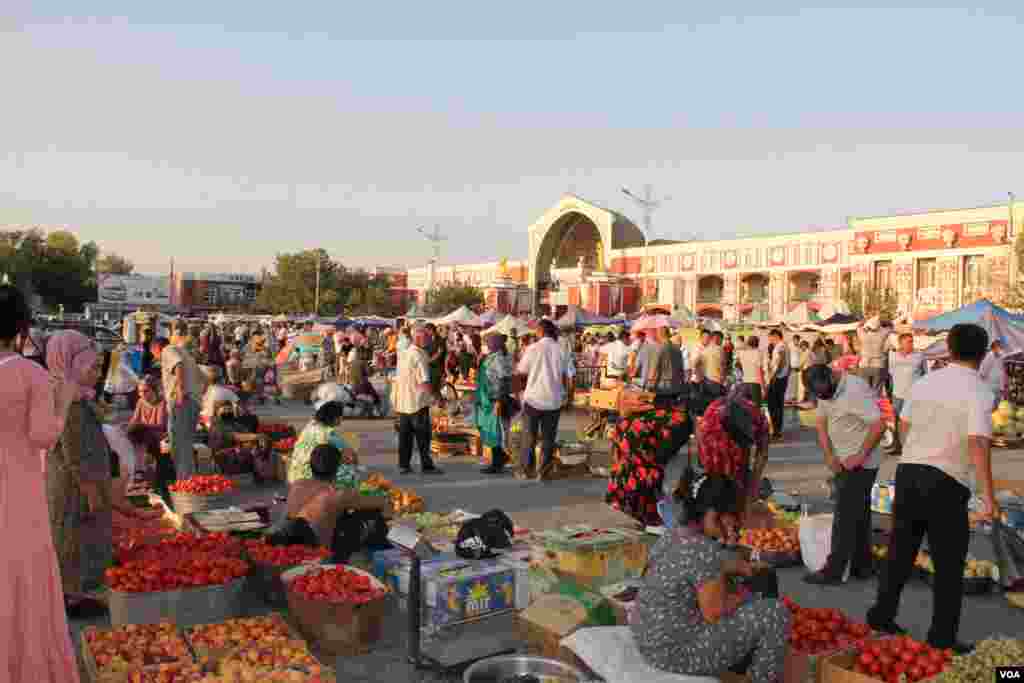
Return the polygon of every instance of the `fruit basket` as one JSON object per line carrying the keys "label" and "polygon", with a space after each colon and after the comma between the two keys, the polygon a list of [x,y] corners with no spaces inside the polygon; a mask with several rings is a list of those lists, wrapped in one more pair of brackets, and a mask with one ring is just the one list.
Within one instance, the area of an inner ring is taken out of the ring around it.
{"label": "fruit basket", "polygon": [[289,570],[281,576],[286,588],[288,606],[302,633],[325,653],[340,656],[364,654],[382,637],[384,616],[388,610],[388,588],[368,572],[339,565],[308,565]]}
{"label": "fruit basket", "polygon": [[283,641],[293,640],[299,637],[295,630],[278,613],[273,613],[268,616],[230,619],[219,622],[195,625],[184,630],[184,638],[199,661],[215,665],[234,652],[244,647],[265,645]]}
{"label": "fruit basket", "polygon": [[287,607],[287,598],[285,588],[281,578],[285,572],[304,565],[319,564],[330,556],[330,551],[327,547],[289,546],[270,546],[259,540],[252,540],[245,543],[245,556],[251,565],[246,580],[246,593],[257,595],[268,605],[274,607]]}
{"label": "fruit basket", "polygon": [[193,664],[194,660],[186,642],[172,623],[164,622],[159,624],[143,626],[122,626],[106,629],[89,626],[83,630],[80,640],[83,665],[92,683],[129,683],[132,673],[146,669],[176,663]]}
{"label": "fruit basket", "polygon": [[234,479],[220,475],[196,475],[185,480],[179,481],[171,485],[170,495],[177,514],[183,515],[195,512],[229,507],[229,502],[237,486]]}

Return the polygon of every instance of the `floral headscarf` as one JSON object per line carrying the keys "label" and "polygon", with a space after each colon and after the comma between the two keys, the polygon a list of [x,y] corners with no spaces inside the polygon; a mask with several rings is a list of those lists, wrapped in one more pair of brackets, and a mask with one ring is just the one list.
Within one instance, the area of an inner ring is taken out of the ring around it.
{"label": "floral headscarf", "polygon": [[77,399],[95,399],[95,386],[85,384],[87,372],[98,362],[99,354],[93,342],[79,331],[65,330],[56,333],[50,337],[47,346],[47,366],[53,376],[60,380],[78,387]]}

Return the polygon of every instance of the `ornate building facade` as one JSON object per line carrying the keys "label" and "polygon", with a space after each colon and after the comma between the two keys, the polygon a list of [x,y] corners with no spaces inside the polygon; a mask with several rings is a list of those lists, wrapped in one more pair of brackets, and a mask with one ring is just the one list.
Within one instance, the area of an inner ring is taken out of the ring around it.
{"label": "ornate building facade", "polygon": [[626,217],[570,194],[564,196],[529,228],[529,258],[523,261],[409,269],[406,286],[422,300],[430,286],[458,282],[482,288],[489,306],[503,312],[557,313],[571,304],[605,316],[634,313],[646,302],[726,320],[777,320],[803,302],[813,310],[839,299],[850,286],[893,290],[903,310],[923,317],[961,306],[983,296],[1000,298],[1017,275],[1011,245],[1020,227],[1021,203],[854,219],[844,228],[725,240],[645,244],[643,232]]}

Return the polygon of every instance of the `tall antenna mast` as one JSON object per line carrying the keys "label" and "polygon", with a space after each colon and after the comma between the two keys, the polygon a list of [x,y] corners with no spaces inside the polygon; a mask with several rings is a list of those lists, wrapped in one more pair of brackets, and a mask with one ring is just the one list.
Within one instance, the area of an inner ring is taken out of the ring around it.
{"label": "tall antenna mast", "polygon": [[424,236],[426,240],[432,243],[433,261],[435,265],[439,264],[441,248],[441,243],[447,240],[447,236],[441,234],[439,225],[435,225],[432,232],[428,232],[422,227],[417,228],[417,232]]}

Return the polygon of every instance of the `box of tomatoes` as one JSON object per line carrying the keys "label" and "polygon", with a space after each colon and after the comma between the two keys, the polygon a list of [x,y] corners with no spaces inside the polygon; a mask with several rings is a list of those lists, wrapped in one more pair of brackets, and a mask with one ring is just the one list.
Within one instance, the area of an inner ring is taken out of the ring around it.
{"label": "box of tomatoes", "polygon": [[873,636],[872,631],[866,624],[850,620],[841,610],[826,608],[810,608],[802,607],[788,597],[783,597],[783,603],[791,611],[792,623],[786,655],[784,673],[784,683],[825,683],[823,662],[829,657],[854,650]]}
{"label": "box of tomatoes", "polygon": [[928,680],[940,674],[952,662],[953,654],[951,650],[939,650],[908,637],[901,636],[867,641],[854,650],[827,658],[823,664],[823,683],[859,683],[898,682],[915,683]]}

